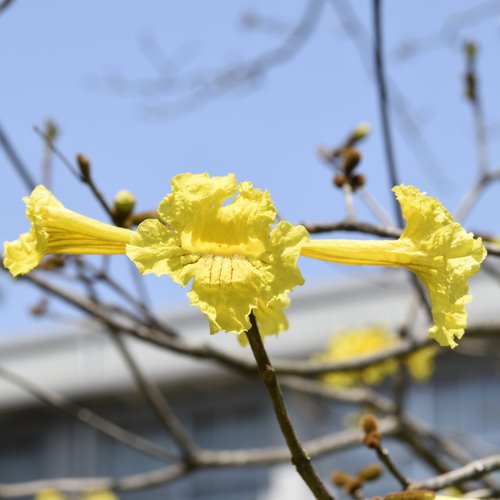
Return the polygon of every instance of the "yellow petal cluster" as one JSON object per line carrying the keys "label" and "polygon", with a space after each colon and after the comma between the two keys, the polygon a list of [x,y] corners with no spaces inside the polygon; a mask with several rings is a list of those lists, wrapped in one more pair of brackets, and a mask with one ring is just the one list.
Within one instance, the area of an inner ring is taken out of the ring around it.
{"label": "yellow petal cluster", "polygon": [[[400,341],[398,337],[388,330],[381,327],[368,327],[341,331],[334,334],[330,340],[325,351],[314,356],[317,361],[332,361],[337,362],[357,359],[366,356],[371,355],[397,345]],[[363,384],[374,385],[381,383],[385,378],[396,373],[398,369],[398,363],[396,359],[391,358],[366,367],[356,371],[330,373],[324,376],[325,382],[338,387],[351,387]],[[431,377],[434,369],[434,359],[438,349],[434,347],[426,347],[407,356],[404,361],[412,377],[419,381],[424,381]]]}
{"label": "yellow petal cluster", "polygon": [[486,251],[480,238],[475,239],[472,233],[467,233],[459,223],[455,222],[450,214],[436,198],[428,197],[413,186],[398,186],[393,189],[401,206],[407,225],[399,239],[395,241],[347,240],[312,240],[302,246],[302,255],[314,258],[352,265],[364,265],[403,266],[411,270],[423,281],[430,295],[434,325],[429,329],[429,333],[440,345],[453,347],[457,345],[455,339],[461,339],[466,325],[466,317],[465,305],[472,299],[468,292],[468,279],[477,272],[486,255]]}
{"label": "yellow petal cluster", "polygon": [[184,287],[192,280],[192,288],[188,293],[191,304],[197,306],[209,320],[211,333],[224,330],[240,334],[250,328],[249,314],[253,312],[263,334],[275,333],[288,327],[282,310],[290,304],[286,293],[304,281],[297,265],[301,244],[309,238],[305,228],[282,221],[273,227],[277,213],[268,192],[255,189],[249,181],[238,184],[233,174],[221,177],[211,177],[207,174],[185,173],[172,178],[172,191],[159,205],[158,212],[162,220],[147,220],[140,224],[126,249],[127,254],[142,273],[153,273],[159,276],[166,274]]}
{"label": "yellow petal cluster", "polygon": [[4,266],[15,276],[27,273],[36,267],[46,254],[119,254],[125,252],[125,246],[132,236],[132,231],[120,228],[94,220],[67,209],[44,187],[44,186],[40,185],[33,190],[30,196],[23,199],[26,205],[26,214],[31,224],[31,230],[21,235],[17,240],[4,243]]}

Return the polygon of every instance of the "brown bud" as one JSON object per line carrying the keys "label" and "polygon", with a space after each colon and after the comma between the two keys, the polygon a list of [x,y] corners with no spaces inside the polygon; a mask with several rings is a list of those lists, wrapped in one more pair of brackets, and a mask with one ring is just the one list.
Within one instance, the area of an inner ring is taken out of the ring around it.
{"label": "brown bud", "polygon": [[378,421],[376,417],[372,414],[366,414],[362,416],[360,420],[360,424],[364,432],[367,434],[371,432],[378,431]]}
{"label": "brown bud", "polygon": [[367,466],[359,470],[357,474],[360,477],[368,481],[377,479],[382,474],[383,470],[381,466],[377,463],[375,463]]}
{"label": "brown bud", "polygon": [[82,176],[82,180],[86,182],[90,181],[90,169],[91,165],[90,160],[86,156],[82,154],[78,154],[76,158]]}
{"label": "brown bud", "polygon": [[360,151],[351,147],[347,147],[342,150],[343,165],[343,169],[346,174],[348,174],[358,165],[361,160],[361,155]]}
{"label": "brown bud", "polygon": [[339,188],[342,188],[347,181],[346,176],[343,174],[336,174],[333,179],[333,181],[332,181],[335,186]]}
{"label": "brown bud", "polygon": [[381,444],[381,437],[379,432],[377,431],[372,431],[370,432],[365,434],[365,435],[362,440],[363,444],[369,448],[380,448]]}
{"label": "brown bud", "polygon": [[331,475],[330,479],[332,484],[338,487],[342,487],[354,478],[346,472],[342,471],[338,470],[340,471],[334,471]]}
{"label": "brown bud", "polygon": [[344,485],[344,488],[347,493],[352,494],[359,490],[363,485],[364,483],[363,479],[359,477],[354,477],[351,481]]}
{"label": "brown bud", "polygon": [[365,185],[366,181],[366,177],[364,175],[360,174],[356,174],[350,177],[350,184],[353,190],[355,190]]}

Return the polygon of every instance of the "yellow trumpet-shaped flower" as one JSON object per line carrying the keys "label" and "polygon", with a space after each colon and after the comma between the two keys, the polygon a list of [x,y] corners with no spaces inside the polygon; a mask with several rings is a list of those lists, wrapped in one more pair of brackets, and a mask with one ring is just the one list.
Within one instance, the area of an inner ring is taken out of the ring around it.
{"label": "yellow trumpet-shaped flower", "polygon": [[[331,338],[325,351],[314,356],[317,361],[345,361],[367,356],[397,345],[400,341],[398,337],[387,329],[380,327],[367,327],[336,332]],[[375,385],[380,383],[388,376],[395,374],[398,369],[398,363],[393,357],[380,362],[355,371],[330,373],[324,376],[324,380],[329,384],[340,387],[351,387],[364,383],[370,385]],[[437,348],[432,346],[420,349],[407,356],[403,360],[413,378],[419,381],[424,381],[431,377],[434,369],[434,358],[437,353]]]}
{"label": "yellow trumpet-shaped flower", "polygon": [[283,311],[288,305],[287,292],[304,281],[296,264],[302,243],[309,238],[305,228],[281,221],[272,229],[277,213],[268,192],[254,189],[249,181],[238,184],[233,173],[223,177],[210,177],[206,174],[185,173],[172,178],[172,192],[159,205],[158,211],[163,223],[157,220],[146,220],[139,225],[126,251],[142,273],[153,273],[159,276],[166,274],[185,287],[192,279],[192,289],[188,293],[191,303],[199,308],[209,320],[211,334],[221,330],[242,333],[250,328],[249,314],[253,312],[263,334],[275,333],[288,327]]}
{"label": "yellow trumpet-shaped flower", "polygon": [[39,264],[44,255],[49,254],[118,254],[125,253],[125,247],[134,232],[94,220],[67,209],[44,186],[38,185],[29,196],[24,198],[27,216],[31,223],[30,231],[21,235],[19,240],[4,243],[4,266],[15,276],[28,273]]}
{"label": "yellow trumpet-shaped flower", "polygon": [[475,239],[472,233],[467,233],[459,223],[455,222],[449,213],[436,198],[429,197],[410,186],[398,186],[393,189],[400,203],[407,225],[399,239],[394,241],[348,240],[313,240],[303,244],[301,252],[303,256],[346,264],[361,265],[404,266],[411,270],[421,279],[428,289],[432,305],[433,326],[429,329],[429,333],[440,345],[453,347],[457,345],[454,339],[461,339],[466,325],[466,317],[465,304],[471,301],[471,297],[468,293],[468,279],[477,272],[486,255],[486,251],[480,238]]}

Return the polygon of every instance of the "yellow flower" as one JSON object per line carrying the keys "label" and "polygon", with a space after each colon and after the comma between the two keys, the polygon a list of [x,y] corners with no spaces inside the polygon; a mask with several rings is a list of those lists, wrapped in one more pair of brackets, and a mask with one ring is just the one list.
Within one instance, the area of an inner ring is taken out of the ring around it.
{"label": "yellow flower", "polygon": [[33,191],[30,196],[24,198],[27,216],[31,223],[30,231],[21,235],[19,239],[11,242],[4,242],[4,266],[15,276],[28,273],[38,265],[45,254],[116,254],[125,253],[125,245],[131,239],[132,231],[103,223],[76,213],[67,209],[43,186],[39,185]]}
{"label": "yellow flower", "polygon": [[[332,336],[325,352],[315,355],[314,359],[321,361],[345,361],[372,354],[396,344],[398,340],[383,329],[378,327],[347,330],[338,332]],[[397,360],[389,359],[358,371],[330,373],[324,376],[324,380],[329,384],[341,387],[350,387],[365,383],[371,385],[380,384],[387,376],[397,372]]]}
{"label": "yellow flower", "polygon": [[36,494],[35,499],[36,500],[66,500],[66,496],[57,490],[53,489],[45,489]]}
{"label": "yellow flower", "polygon": [[430,198],[411,186],[398,186],[393,189],[400,203],[407,225],[400,238],[396,241],[346,240],[312,240],[302,246],[302,255],[314,258],[352,265],[363,265],[404,266],[414,272],[426,285],[431,299],[434,324],[429,330],[429,334],[441,345],[456,346],[455,338],[460,339],[466,326],[466,315],[465,306],[472,298],[468,293],[468,279],[477,272],[486,255],[486,251],[480,238],[475,239],[472,233],[468,233],[452,217],[436,198]]}
{"label": "yellow flower", "polygon": [[418,381],[426,381],[431,377],[434,370],[434,362],[437,352],[437,348],[434,346],[429,346],[420,349],[408,355],[405,359],[408,370],[411,376]]}
{"label": "yellow flower", "polygon": [[[321,361],[345,361],[367,356],[397,345],[400,341],[398,337],[383,327],[368,327],[346,330],[335,333],[332,337],[325,352],[315,355],[314,359]],[[324,379],[327,383],[340,387],[350,387],[362,384],[375,385],[380,383],[387,377],[397,372],[398,363],[395,359],[391,358],[382,362],[371,365],[356,371],[330,373],[325,375]],[[421,349],[407,356],[404,360],[411,375],[418,381],[424,381],[432,375],[433,369],[433,362],[437,349],[432,347]]]}
{"label": "yellow flower", "polygon": [[193,279],[192,288],[188,293],[191,303],[199,308],[209,320],[211,333],[223,330],[241,333],[250,328],[249,316],[252,311],[264,333],[275,333],[287,327],[283,310],[288,304],[286,293],[305,281],[296,265],[301,245],[308,237],[306,229],[281,221],[272,229],[277,213],[268,192],[254,189],[249,181],[238,184],[233,173],[223,177],[210,177],[206,174],[185,173],[172,178],[172,192],[159,205],[158,211],[163,222],[148,219],[139,225],[125,251],[142,273],[153,273],[159,276],[166,274],[184,287]]}

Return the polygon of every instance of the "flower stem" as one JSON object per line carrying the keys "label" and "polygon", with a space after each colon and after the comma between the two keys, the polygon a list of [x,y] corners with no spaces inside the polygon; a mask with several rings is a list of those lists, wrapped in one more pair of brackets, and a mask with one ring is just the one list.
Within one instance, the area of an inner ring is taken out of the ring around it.
{"label": "flower stem", "polygon": [[298,439],[289,416],[287,408],[275,373],[263,344],[254,316],[251,314],[250,318],[252,327],[246,333],[254,356],[257,363],[259,374],[269,393],[278,422],[291,454],[291,460],[297,471],[317,499],[324,500],[333,500],[334,498],[327,490],[314,469],[309,458]]}

